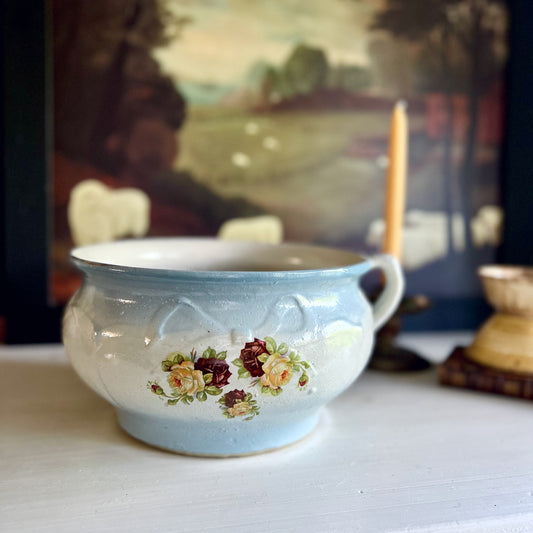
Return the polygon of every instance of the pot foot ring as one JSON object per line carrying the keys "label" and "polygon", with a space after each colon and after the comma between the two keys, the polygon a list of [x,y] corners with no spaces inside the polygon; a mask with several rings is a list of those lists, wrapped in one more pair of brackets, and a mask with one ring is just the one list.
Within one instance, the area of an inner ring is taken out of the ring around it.
{"label": "pot foot ring", "polygon": [[118,422],[123,429],[133,437],[155,447],[180,454],[213,457],[226,457],[248,455],[271,451],[300,441],[312,432],[319,422],[320,412],[308,416],[281,422],[275,419],[260,421],[227,420],[219,421],[188,421],[156,418],[117,409]]}
{"label": "pot foot ring", "polygon": [[467,357],[464,347],[456,347],[446,361],[439,366],[438,370],[440,384],[470,389],[533,400],[533,374],[513,372],[489,367],[473,361]]}

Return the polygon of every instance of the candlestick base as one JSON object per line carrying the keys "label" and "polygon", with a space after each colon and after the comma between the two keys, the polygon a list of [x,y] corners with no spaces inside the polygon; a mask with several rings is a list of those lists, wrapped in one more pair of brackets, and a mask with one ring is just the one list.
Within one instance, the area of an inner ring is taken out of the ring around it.
{"label": "candlestick base", "polygon": [[375,370],[389,372],[400,372],[424,370],[430,367],[430,363],[421,357],[416,353],[412,351],[393,344],[376,342],[375,348],[369,363],[368,367]]}
{"label": "candlestick base", "polygon": [[377,332],[374,350],[368,366],[369,368],[380,371],[396,372],[417,371],[426,369],[431,366],[429,362],[413,351],[396,345],[396,339],[401,328],[401,316],[407,314],[418,313],[430,307],[430,303],[427,297],[419,295],[404,298],[395,313],[383,327]]}

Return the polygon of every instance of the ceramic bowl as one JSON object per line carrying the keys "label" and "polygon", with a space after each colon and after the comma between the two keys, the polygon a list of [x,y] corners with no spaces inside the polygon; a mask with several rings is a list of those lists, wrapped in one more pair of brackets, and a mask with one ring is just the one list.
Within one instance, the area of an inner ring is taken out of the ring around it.
{"label": "ceramic bowl", "polygon": [[[66,308],[63,325],[63,340],[72,365],[84,381],[116,408],[120,425],[133,436],[155,446],[182,453],[215,456],[240,455],[273,449],[301,439],[316,427],[322,408],[355,380],[368,362],[375,331],[395,310],[403,292],[403,278],[397,260],[387,255],[365,258],[349,252],[300,244],[269,245],[208,239],[179,238],[132,240],[75,248],[70,256],[85,277],[81,287]],[[384,271],[387,281],[384,291],[372,308],[359,287],[360,277],[375,267]]]}
{"label": "ceramic bowl", "polygon": [[533,267],[529,267],[505,265],[486,265],[477,270],[483,285],[486,297],[489,302],[498,312],[502,312],[514,315],[524,316],[533,318]]}
{"label": "ceramic bowl", "polygon": [[495,368],[514,372],[533,373],[533,268],[529,267],[502,265],[487,265],[479,268],[478,272],[484,288],[486,298],[496,311],[482,326],[477,333],[471,346],[467,348],[467,355],[478,363]]}

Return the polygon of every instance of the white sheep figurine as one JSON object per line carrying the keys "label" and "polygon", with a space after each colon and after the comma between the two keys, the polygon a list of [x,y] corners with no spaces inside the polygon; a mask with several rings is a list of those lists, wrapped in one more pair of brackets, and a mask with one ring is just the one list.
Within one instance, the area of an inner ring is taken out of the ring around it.
{"label": "white sheep figurine", "polygon": [[68,207],[68,220],[73,240],[77,246],[111,241],[128,236],[140,237],[145,235],[149,229],[150,213],[150,201],[147,195],[139,189],[129,188],[111,189],[98,180],[90,179],[78,183],[71,191]]}
{"label": "white sheep figurine", "polygon": [[263,215],[259,216],[244,218],[237,218],[231,219],[223,223],[218,232],[218,237],[223,240],[240,241],[247,241],[274,244],[279,244],[283,239],[283,226],[279,217],[272,215]]}

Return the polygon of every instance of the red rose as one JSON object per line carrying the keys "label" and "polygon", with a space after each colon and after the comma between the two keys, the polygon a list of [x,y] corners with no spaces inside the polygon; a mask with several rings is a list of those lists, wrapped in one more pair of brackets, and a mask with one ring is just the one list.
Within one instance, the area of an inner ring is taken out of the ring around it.
{"label": "red rose", "polygon": [[263,363],[257,358],[264,353],[268,354],[265,341],[255,338],[253,342],[246,343],[244,349],[241,349],[240,358],[243,362],[243,367],[250,372],[251,377],[261,377],[264,373],[262,367]]}
{"label": "red rose", "polygon": [[151,385],[151,389],[154,394],[161,395],[164,393],[163,389],[156,383],[155,383]]}
{"label": "red rose", "polygon": [[235,389],[235,390],[229,392],[225,394],[224,398],[225,406],[228,408],[234,407],[237,401],[243,402],[247,394],[243,390],[239,390]]}
{"label": "red rose", "polygon": [[213,358],[204,358],[202,357],[197,360],[194,365],[195,370],[199,370],[204,374],[212,374],[212,380],[209,384],[210,386],[214,386],[220,389],[229,384],[227,383],[231,374],[228,363],[226,361]]}
{"label": "red rose", "polygon": [[300,377],[299,382],[299,386],[302,387],[306,385],[308,383],[309,379],[307,375],[305,374],[304,374]]}

